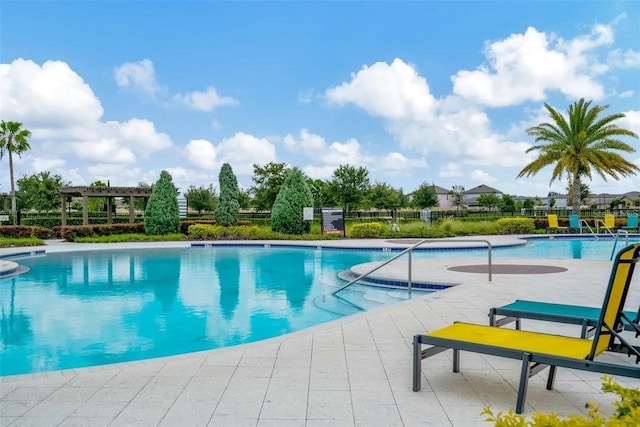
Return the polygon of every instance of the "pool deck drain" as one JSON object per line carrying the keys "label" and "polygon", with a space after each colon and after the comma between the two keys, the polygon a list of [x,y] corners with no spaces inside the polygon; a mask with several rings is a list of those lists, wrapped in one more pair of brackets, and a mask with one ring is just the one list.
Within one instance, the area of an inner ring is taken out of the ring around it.
{"label": "pool deck drain", "polygon": [[[466,427],[487,425],[480,413],[487,404],[496,412],[514,409],[520,369],[519,361],[462,352],[460,373],[451,373],[451,352],[444,352],[423,362],[423,390],[417,393],[411,391],[411,340],[413,335],[460,321],[488,324],[488,308],[523,299],[596,306],[601,304],[611,268],[610,261],[553,260],[554,265],[567,268],[567,272],[547,275],[521,274],[515,279],[507,274],[497,274],[490,283],[486,274],[449,271],[446,260],[422,272],[436,271],[459,285],[452,288],[264,341],[221,349],[127,363],[0,378],[0,425],[67,426],[89,425],[128,426],[301,426],[308,427],[370,425],[387,426],[447,426]],[[545,390],[546,374],[530,378],[525,412],[586,413],[585,402],[592,402],[611,411],[612,395],[601,392],[601,374],[567,369],[558,369],[555,390]],[[528,320],[523,329],[578,336],[580,327]],[[46,248],[58,251],[133,247],[125,244],[111,245],[58,244]],[[635,276],[626,304],[635,309],[640,305],[640,279]],[[636,366],[633,359],[623,354],[606,353],[599,360]],[[638,380],[614,376],[621,385],[638,388]],[[475,259],[456,260],[455,266],[486,262],[486,256]],[[548,260],[526,260],[531,265],[550,264]],[[376,242],[366,239],[361,246],[370,246]],[[17,310],[29,301],[16,301]],[[157,247],[162,245],[137,245],[134,247]]]}

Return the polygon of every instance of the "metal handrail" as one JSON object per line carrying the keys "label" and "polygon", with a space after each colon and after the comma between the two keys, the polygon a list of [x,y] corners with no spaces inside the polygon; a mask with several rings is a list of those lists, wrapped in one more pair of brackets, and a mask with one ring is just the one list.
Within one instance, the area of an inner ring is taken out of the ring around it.
{"label": "metal handrail", "polygon": [[579,221],[580,227],[580,233],[582,233],[582,224],[584,224],[591,234],[594,236],[595,240],[598,240],[599,238],[598,236],[589,225],[587,221],[583,219]]}
{"label": "metal handrail", "polygon": [[488,280],[492,281],[492,244],[487,240],[482,239],[478,240],[464,240],[442,239],[424,239],[404,250],[395,256],[386,261],[347,283],[332,293],[333,296],[346,288],[368,276],[372,273],[385,266],[405,254],[408,254],[409,258],[408,267],[408,290],[409,296],[411,296],[412,288],[412,263],[411,252],[417,247],[427,243],[448,242],[453,242],[458,243],[462,241],[466,242],[481,243],[486,243],[488,250]]}
{"label": "metal handrail", "polygon": [[599,233],[600,231],[600,224],[602,224],[602,226],[613,238],[614,236],[614,234],[612,230],[608,228],[603,220],[597,219],[595,220],[596,232]]}
{"label": "metal handrail", "polygon": [[620,234],[624,234],[626,238],[625,241],[625,246],[628,246],[629,242],[629,235],[628,231],[623,229],[622,229],[617,230],[617,231],[613,246],[612,251],[610,258],[610,260],[613,260],[617,243],[619,239]]}

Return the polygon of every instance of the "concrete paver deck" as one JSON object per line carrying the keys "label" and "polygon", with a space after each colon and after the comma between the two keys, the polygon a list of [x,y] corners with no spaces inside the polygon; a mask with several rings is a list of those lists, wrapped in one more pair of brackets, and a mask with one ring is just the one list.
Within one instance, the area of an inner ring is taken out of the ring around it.
{"label": "concrete paver deck", "polygon": [[[446,352],[423,362],[425,378],[421,392],[411,392],[411,341],[414,334],[444,326],[458,320],[488,324],[488,308],[521,298],[596,306],[600,304],[609,277],[611,261],[508,259],[509,264],[533,264],[565,267],[566,271],[541,275],[495,274],[490,282],[486,273],[455,272],[446,269],[451,266],[483,263],[483,259],[453,257],[422,263],[413,270],[414,277],[435,277],[458,284],[446,290],[414,296],[411,300],[352,316],[283,336],[246,345],[169,357],[88,368],[0,378],[0,426],[310,426],[487,426],[479,412],[489,404],[498,412],[514,408],[520,365],[518,361],[463,352],[460,373],[451,373],[451,353]],[[609,410],[614,396],[600,392],[600,374],[564,369],[559,369],[555,390],[545,390],[545,374],[532,378],[529,385],[526,411],[553,411],[561,414],[586,412],[585,402],[592,401]],[[579,335],[579,327],[544,322],[522,321],[526,329]],[[636,311],[640,303],[640,289],[636,275],[626,306]],[[105,247],[57,243],[47,246],[47,251],[71,250]],[[634,360],[619,354],[606,354],[604,360],[633,364]],[[638,387],[638,380],[616,378],[620,383]],[[390,245],[386,242],[363,241],[362,245]]]}

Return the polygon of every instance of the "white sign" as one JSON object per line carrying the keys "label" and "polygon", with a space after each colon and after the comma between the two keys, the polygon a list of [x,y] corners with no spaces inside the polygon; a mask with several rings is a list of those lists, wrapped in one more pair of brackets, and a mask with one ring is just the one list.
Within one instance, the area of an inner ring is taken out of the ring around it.
{"label": "white sign", "polygon": [[312,207],[304,207],[303,210],[303,220],[314,220],[313,209]]}
{"label": "white sign", "polygon": [[0,215],[0,221],[9,221],[9,215]]}
{"label": "white sign", "polygon": [[178,202],[179,212],[179,217],[182,218],[186,218],[187,216],[187,199],[183,197],[179,197],[177,198]]}

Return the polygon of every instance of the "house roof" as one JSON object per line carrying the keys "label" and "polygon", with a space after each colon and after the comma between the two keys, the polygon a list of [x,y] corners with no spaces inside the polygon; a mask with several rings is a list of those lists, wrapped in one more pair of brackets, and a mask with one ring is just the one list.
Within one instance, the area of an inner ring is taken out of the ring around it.
{"label": "house roof", "polygon": [[439,186],[435,185],[434,186],[434,187],[436,194],[448,194],[450,190],[448,190]]}
{"label": "house roof", "polygon": [[496,189],[483,184],[468,190],[464,191],[463,195],[464,194],[490,194],[494,193],[498,194],[502,194],[502,192]]}

